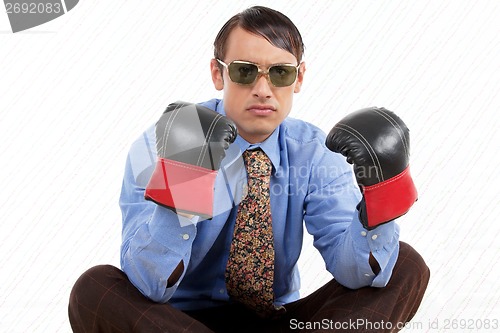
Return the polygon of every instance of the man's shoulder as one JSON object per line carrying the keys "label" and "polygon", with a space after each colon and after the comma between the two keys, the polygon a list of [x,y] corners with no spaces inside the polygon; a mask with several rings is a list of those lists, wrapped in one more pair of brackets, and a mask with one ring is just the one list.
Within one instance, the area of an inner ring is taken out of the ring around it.
{"label": "man's shoulder", "polygon": [[211,99],[206,101],[196,103],[203,106],[204,106],[212,110],[217,111],[221,111],[217,109],[219,105],[222,101],[223,100],[216,98]]}
{"label": "man's shoulder", "polygon": [[306,143],[317,142],[323,144],[326,138],[326,133],[318,127],[306,121],[297,118],[287,117],[281,125],[281,132],[284,133],[286,140],[292,140],[297,142]]}

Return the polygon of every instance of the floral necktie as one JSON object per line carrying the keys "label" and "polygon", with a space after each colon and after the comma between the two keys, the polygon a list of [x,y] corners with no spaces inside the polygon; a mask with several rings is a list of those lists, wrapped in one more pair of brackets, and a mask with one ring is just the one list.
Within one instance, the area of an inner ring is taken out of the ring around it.
{"label": "floral necktie", "polygon": [[229,257],[226,269],[226,284],[228,292],[231,298],[247,306],[263,317],[270,315],[274,309],[273,303],[274,297],[273,289],[274,271],[274,250],[270,204],[270,178],[272,166],[270,160],[261,149],[250,151],[245,151],[243,155],[248,174],[248,189],[247,194],[239,205]]}

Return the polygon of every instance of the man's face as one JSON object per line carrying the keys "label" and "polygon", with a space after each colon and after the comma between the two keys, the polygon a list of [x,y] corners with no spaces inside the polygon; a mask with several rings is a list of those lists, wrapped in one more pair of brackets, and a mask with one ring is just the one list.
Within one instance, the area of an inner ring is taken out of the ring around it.
{"label": "man's face", "polygon": [[[229,77],[226,69],[224,67],[221,75],[217,61],[213,58],[211,65],[212,79],[217,90],[223,90],[224,105],[227,117],[234,121],[237,127],[239,135],[251,143],[263,142],[290,113],[294,94],[299,92],[302,83],[305,70],[305,64],[301,63],[297,80],[292,85],[285,87],[275,87],[270,83],[265,75],[260,75],[253,84],[245,86],[232,82]],[[220,59],[228,64],[235,60],[247,61],[257,64],[263,69],[267,69],[270,65],[287,63],[297,65],[297,60],[294,55],[269,43],[265,38],[250,33],[238,27],[231,32],[227,41],[225,59]]]}

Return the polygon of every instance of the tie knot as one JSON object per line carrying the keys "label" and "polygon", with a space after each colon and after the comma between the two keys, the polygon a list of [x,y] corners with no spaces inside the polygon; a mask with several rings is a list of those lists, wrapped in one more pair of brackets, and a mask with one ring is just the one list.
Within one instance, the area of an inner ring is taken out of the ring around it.
{"label": "tie knot", "polygon": [[260,149],[254,150],[248,150],[243,153],[245,163],[249,176],[257,177],[262,176],[270,176],[272,168],[271,162],[268,156]]}

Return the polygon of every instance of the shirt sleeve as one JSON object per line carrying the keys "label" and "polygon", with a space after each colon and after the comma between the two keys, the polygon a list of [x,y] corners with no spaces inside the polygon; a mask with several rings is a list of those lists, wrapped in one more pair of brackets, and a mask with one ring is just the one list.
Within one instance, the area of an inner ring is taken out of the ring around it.
{"label": "shirt sleeve", "polygon": [[[399,252],[399,226],[393,221],[389,222],[369,231],[362,227],[356,206],[362,198],[354,179],[352,168],[340,154],[326,152],[320,162],[313,168],[310,179],[310,190],[305,202],[305,215],[304,219],[307,230],[314,238],[314,245],[319,251],[325,261],[327,269],[339,283],[349,288],[354,289],[366,286],[383,287],[388,283]],[[369,256],[371,252],[381,268],[379,274],[374,274],[369,263]]]}
{"label": "shirt sleeve", "polygon": [[131,282],[147,297],[156,302],[167,302],[174,293],[183,277],[184,273],[176,284],[167,289],[167,280],[180,262],[184,262],[185,268],[190,259],[192,244],[196,234],[195,217],[191,220],[176,214],[170,210],[144,199],[145,188],[156,162],[156,153],[154,139],[154,127],[145,132],[143,136],[134,142],[127,157],[119,204],[122,212],[122,227],[121,266]]}

